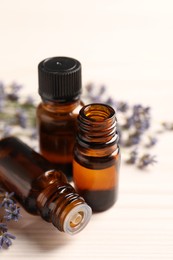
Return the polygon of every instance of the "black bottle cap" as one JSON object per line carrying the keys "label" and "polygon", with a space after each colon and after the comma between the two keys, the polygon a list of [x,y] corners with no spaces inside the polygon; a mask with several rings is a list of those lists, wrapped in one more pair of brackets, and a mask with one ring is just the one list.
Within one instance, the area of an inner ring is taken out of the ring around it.
{"label": "black bottle cap", "polygon": [[39,86],[39,93],[42,98],[42,99],[46,100],[55,101],[66,101],[72,99],[73,99],[78,96],[81,92],[81,65],[79,61],[75,59],[67,57],[53,57],[44,60],[40,62],[38,66]]}

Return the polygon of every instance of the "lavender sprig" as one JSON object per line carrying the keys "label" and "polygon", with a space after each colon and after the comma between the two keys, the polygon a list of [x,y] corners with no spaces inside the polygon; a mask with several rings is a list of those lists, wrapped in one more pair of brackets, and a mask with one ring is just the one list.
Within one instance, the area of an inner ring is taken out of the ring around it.
{"label": "lavender sprig", "polygon": [[[12,245],[12,243],[11,239],[15,239],[16,237],[12,234],[8,232],[8,229],[7,222],[12,221],[19,221],[17,220],[21,217],[20,210],[20,209],[16,204],[12,197],[13,197],[14,193],[13,192],[11,193],[6,192],[2,189],[0,187],[0,197],[1,201],[0,206],[3,210],[3,215],[1,216],[0,227],[0,249],[5,248],[7,248]],[[6,221],[6,223],[5,223],[1,221]]]}
{"label": "lavender sprig", "polygon": [[5,248],[7,248],[12,245],[12,243],[11,239],[15,239],[16,237],[10,233],[4,232],[0,232],[0,249]]}

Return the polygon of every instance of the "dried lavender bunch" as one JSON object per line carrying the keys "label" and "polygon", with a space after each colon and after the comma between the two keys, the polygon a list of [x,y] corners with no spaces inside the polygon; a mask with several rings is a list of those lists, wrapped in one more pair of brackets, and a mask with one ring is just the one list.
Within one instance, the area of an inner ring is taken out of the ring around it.
{"label": "dried lavender bunch", "polygon": [[[120,138],[120,142],[122,149],[124,153],[128,154],[128,158],[126,159],[126,163],[136,165],[138,168],[143,169],[152,164],[156,162],[153,156],[149,154],[148,150],[156,144],[157,140],[156,134],[155,132],[153,136],[148,133],[151,128],[151,108],[147,106],[140,104],[129,105],[127,102],[114,100],[113,97],[107,97],[106,88],[105,86],[96,87],[93,83],[86,85],[86,92],[85,97],[88,103],[89,102],[105,103],[114,107],[117,112],[119,125],[118,126],[118,130]],[[164,123],[162,126],[170,130],[173,124],[169,124]],[[142,155],[139,156],[139,151],[147,149],[147,154],[146,152]],[[145,144],[144,140],[146,136],[148,136],[148,140]]]}
{"label": "dried lavender bunch", "polygon": [[12,246],[12,239],[14,240],[16,237],[12,234],[8,232],[8,227],[7,222],[14,221],[18,221],[18,220],[21,216],[20,212],[20,208],[18,207],[13,199],[13,197],[14,193],[9,193],[4,190],[5,189],[0,188],[0,211],[1,209],[0,216],[0,249],[4,248],[8,248],[11,244]]}

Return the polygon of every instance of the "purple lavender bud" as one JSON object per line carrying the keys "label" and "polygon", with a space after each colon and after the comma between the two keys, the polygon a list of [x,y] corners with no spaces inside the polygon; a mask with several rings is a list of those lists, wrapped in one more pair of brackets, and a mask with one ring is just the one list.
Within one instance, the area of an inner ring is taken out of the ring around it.
{"label": "purple lavender bud", "polygon": [[147,114],[149,114],[151,109],[150,107],[145,107],[144,109],[144,113]]}
{"label": "purple lavender bud", "polygon": [[3,207],[8,208],[9,206],[10,205],[14,203],[14,201],[10,198],[14,196],[14,192],[11,193],[5,192],[6,193],[0,196],[4,198],[3,199],[1,203],[0,204],[0,208]]}
{"label": "purple lavender bud", "polygon": [[134,122],[134,124],[136,128],[138,131],[138,132],[142,133],[147,130],[150,126],[150,120],[146,118],[142,119],[144,118],[140,118]]}
{"label": "purple lavender bud", "polygon": [[151,156],[150,154],[144,154],[140,159],[139,161],[138,168],[143,169],[147,167],[149,165],[153,165],[151,164],[156,163],[155,156]]}
{"label": "purple lavender bud", "polygon": [[129,106],[127,102],[121,102],[123,101],[117,103],[117,111],[123,112],[123,113],[127,111],[129,108]]}
{"label": "purple lavender bud", "polygon": [[135,132],[135,133],[129,135],[128,139],[126,141],[125,140],[123,145],[127,147],[128,147],[139,144],[140,140],[141,140],[141,136],[139,132]]}
{"label": "purple lavender bud", "polygon": [[10,233],[9,233],[3,232],[5,233],[1,233],[0,236],[0,249],[4,247],[8,247],[7,248],[12,245],[12,243],[11,239],[15,239],[16,237]]}
{"label": "purple lavender bud", "polygon": [[21,217],[20,212],[20,208],[16,206],[18,205],[15,204],[11,204],[7,207],[9,208],[5,208],[6,215],[4,217],[7,221],[14,220],[14,221],[18,221],[19,217]]}
{"label": "purple lavender bud", "polygon": [[133,114],[140,114],[143,110],[143,108],[141,104],[137,104],[139,105],[134,105],[133,108]]}
{"label": "purple lavender bud", "polygon": [[0,234],[2,232],[4,232],[2,233],[7,232],[8,228],[7,229],[7,224],[3,223],[0,223]]}
{"label": "purple lavender bud", "polygon": [[138,154],[136,150],[132,151],[131,151],[129,159],[126,161],[126,163],[131,164],[135,164],[137,159],[137,156]]}
{"label": "purple lavender bud", "polygon": [[88,93],[92,92],[94,88],[94,85],[92,83],[88,83],[90,84],[86,85],[86,87],[85,87]]}
{"label": "purple lavender bud", "polygon": [[110,97],[106,100],[105,104],[106,103],[108,105],[113,106],[111,107],[116,107],[115,101]]}
{"label": "purple lavender bud", "polygon": [[150,135],[148,144],[144,145],[148,148],[149,148],[155,145],[157,142],[158,141],[156,137],[151,137]]}
{"label": "purple lavender bud", "polygon": [[21,89],[23,87],[15,82],[13,82],[10,87],[13,94],[14,93],[18,93]]}
{"label": "purple lavender bud", "polygon": [[103,85],[102,85],[99,90],[98,96],[99,94],[100,96],[104,94],[106,91],[106,87]]}
{"label": "purple lavender bud", "polygon": [[18,110],[16,114],[17,124],[18,122],[19,126],[23,127],[21,128],[26,128],[27,126],[27,118],[26,113],[22,110]]}
{"label": "purple lavender bud", "polygon": [[99,96],[91,96],[90,99],[92,103],[102,103],[102,101]]}
{"label": "purple lavender bud", "polygon": [[125,123],[122,127],[124,128],[122,129],[128,129],[134,125],[134,118],[135,117],[131,116],[127,118],[126,117],[126,121]]}
{"label": "purple lavender bud", "polygon": [[8,93],[7,98],[11,101],[17,101],[19,98],[19,92],[22,87],[22,86],[15,83],[12,83],[10,87],[10,91],[11,90],[9,94]]}

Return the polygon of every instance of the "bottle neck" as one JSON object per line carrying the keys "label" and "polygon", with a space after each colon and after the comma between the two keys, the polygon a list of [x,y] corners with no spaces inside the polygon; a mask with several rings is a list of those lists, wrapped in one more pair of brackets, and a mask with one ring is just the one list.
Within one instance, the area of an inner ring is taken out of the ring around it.
{"label": "bottle neck", "polygon": [[37,198],[37,206],[41,216],[49,222],[52,222],[55,227],[59,230],[65,232],[69,234],[75,234],[79,232],[86,226],[90,219],[91,215],[91,208],[85,203],[84,199],[77,194],[74,189],[70,184],[55,182],[48,186],[41,192]]}
{"label": "bottle neck", "polygon": [[53,101],[42,99],[42,103],[44,107],[47,111],[56,113],[59,112],[70,112],[74,110],[79,104],[80,106],[81,101],[80,100],[80,96],[78,96],[70,100],[61,100]]}
{"label": "bottle neck", "polygon": [[112,147],[113,150],[115,150],[115,145],[117,148],[118,136],[116,130],[117,118],[116,120],[115,111],[111,107],[104,104],[93,104],[83,107],[81,110],[78,117],[78,130],[77,141],[80,146],[84,149],[89,148],[98,149],[102,148],[102,151],[108,147]]}

